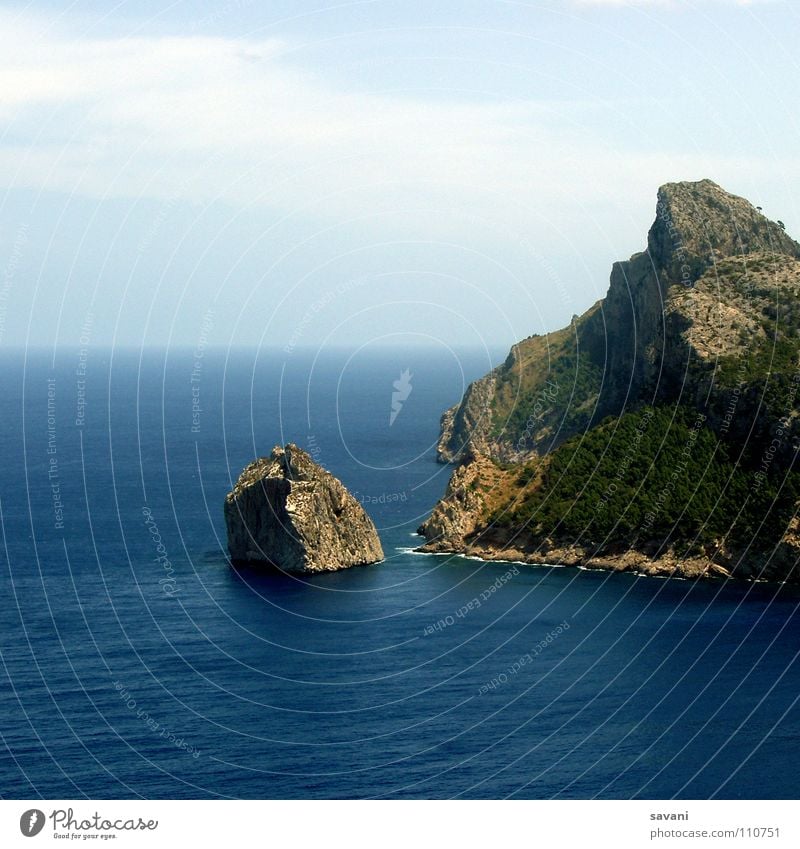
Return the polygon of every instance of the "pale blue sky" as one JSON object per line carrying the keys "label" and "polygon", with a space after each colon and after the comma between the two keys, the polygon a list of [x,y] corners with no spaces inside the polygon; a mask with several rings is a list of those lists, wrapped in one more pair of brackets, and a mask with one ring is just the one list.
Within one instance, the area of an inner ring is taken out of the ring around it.
{"label": "pale blue sky", "polygon": [[605,293],[611,262],[641,249],[654,212],[656,187],[666,181],[708,177],[745,196],[800,236],[800,119],[796,47],[800,40],[800,7],[794,2],[564,0],[560,2],[388,2],[332,3],[208,0],[178,3],[38,3],[0,6],[0,345],[77,344],[89,313],[93,344],[235,344],[294,346],[435,340],[447,345],[501,344],[561,326]]}

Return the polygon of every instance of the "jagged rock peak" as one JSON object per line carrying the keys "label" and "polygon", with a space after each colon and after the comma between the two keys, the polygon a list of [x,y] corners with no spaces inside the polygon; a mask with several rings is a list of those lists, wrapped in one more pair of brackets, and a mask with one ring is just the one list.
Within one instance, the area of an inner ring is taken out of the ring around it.
{"label": "jagged rock peak", "polygon": [[694,182],[667,183],[659,188],[655,220],[648,234],[648,252],[656,266],[666,269],[671,277],[680,276],[680,265],[688,265],[695,274],[718,259],[755,253],[774,253],[800,258],[800,245],[788,236],[779,223],[771,221],[746,199],[727,192],[709,178]]}
{"label": "jagged rock peak", "polygon": [[[655,220],[649,230],[646,249],[613,264],[607,296],[561,330],[523,340],[513,346],[505,362],[470,385],[459,403],[443,413],[437,457],[441,462],[456,462],[468,446],[501,462],[524,462],[529,452],[545,453],[573,434],[609,415],[618,415],[625,407],[654,397],[654,391],[685,380],[682,371],[690,342],[701,360],[708,362],[712,351],[732,353],[741,340],[760,333],[761,308],[751,315],[733,315],[742,297],[733,281],[744,275],[769,287],[783,280],[794,290],[800,246],[786,234],[781,223],[768,220],[756,206],[707,180],[667,183],[658,190]],[[690,288],[696,296],[692,311],[682,297]],[[726,304],[724,316],[716,302]]]}
{"label": "jagged rock peak", "polygon": [[334,476],[317,464],[310,455],[292,442],[283,447],[277,445],[268,457],[259,458],[245,467],[225,502],[225,515],[229,549],[232,560],[269,563],[287,572],[304,573],[331,571],[378,562],[384,557],[377,531],[361,505]]}

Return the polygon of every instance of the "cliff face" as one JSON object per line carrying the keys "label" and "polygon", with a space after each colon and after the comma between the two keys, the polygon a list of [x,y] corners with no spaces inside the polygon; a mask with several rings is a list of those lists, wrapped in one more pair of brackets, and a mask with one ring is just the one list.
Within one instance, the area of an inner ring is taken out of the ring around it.
{"label": "cliff face", "polygon": [[428,540],[427,551],[450,551],[463,547],[464,541],[477,531],[484,519],[491,512],[493,497],[502,493],[510,482],[510,477],[489,458],[470,449],[467,454],[462,454],[461,461],[451,477],[444,498],[438,502],[431,515],[417,531]]}
{"label": "cliff face", "polygon": [[339,480],[316,464],[308,454],[292,443],[284,447],[276,446],[268,458],[259,458],[244,469],[232,491],[225,498],[225,515],[231,560],[269,563],[289,573],[310,573],[331,571],[378,562],[385,557],[375,527],[361,506]]}
{"label": "cliff face", "polygon": [[492,411],[491,407],[495,392],[495,370],[469,385],[461,402],[444,412],[440,424],[441,432],[438,445],[437,456],[440,462],[455,462],[462,454],[470,448],[480,451],[488,452],[492,426]]}
{"label": "cliff face", "polygon": [[[636,530],[605,527],[605,537],[578,543],[555,519],[553,528],[535,525],[531,506],[549,486],[547,470],[564,451],[577,452],[577,438],[595,431],[603,420],[619,420],[655,406],[702,413],[702,430],[711,433],[735,468],[738,483],[749,506],[765,498],[765,480],[786,498],[791,487],[778,487],[782,472],[790,472],[800,440],[800,410],[797,402],[800,368],[800,246],[748,202],[705,180],[664,185],[659,191],[655,220],[648,233],[647,250],[613,266],[607,296],[563,330],[518,342],[503,365],[470,386],[461,403],[443,415],[439,459],[444,462],[462,462],[453,479],[472,481],[472,496],[462,504],[469,517],[460,516],[455,492],[449,491],[421,529],[431,546],[461,550],[482,543],[524,539],[528,558],[546,551],[580,551],[581,562],[597,561],[608,550],[636,550],[637,569],[666,556],[657,539]],[[747,559],[765,561],[761,550],[740,559],[730,539],[744,546],[744,529],[729,533],[717,521],[716,567],[747,575]],[[796,534],[787,527],[773,539],[772,563],[783,563],[771,577],[789,571]],[[487,461],[506,475],[486,490]],[[535,482],[512,483],[514,466]],[[696,556],[709,562],[707,545],[694,547]],[[671,536],[682,540],[686,531],[678,521]],[[654,445],[651,464],[666,462]],[[607,448],[597,437],[592,441],[602,456]],[[580,478],[575,476],[575,494],[583,490]],[[755,479],[750,492],[743,471]],[[622,463],[627,455],[620,445],[617,456]],[[686,474],[705,474],[690,465]],[[602,524],[587,511],[587,521]],[[458,537],[461,525],[472,529]],[[759,468],[763,485],[755,485]],[[568,499],[560,509],[573,509]]]}
{"label": "cliff face", "polygon": [[[739,338],[762,321],[748,306],[738,315],[708,312],[714,304],[729,304],[730,298],[743,300],[732,292],[738,277],[761,275],[760,288],[774,284],[794,289],[800,246],[747,201],[725,191],[708,179],[695,183],[672,183],[659,188],[655,219],[647,236],[647,250],[613,266],[607,296],[561,331],[527,338],[514,346],[505,363],[470,386],[460,403],[443,414],[438,449],[440,462],[456,462],[467,447],[502,461],[522,461],[533,453],[544,454],[609,415],[616,415],[636,405],[674,396],[685,382],[686,365],[698,351],[692,345],[706,336],[721,340],[720,354],[734,355],[744,347]],[[688,291],[699,296],[696,301],[679,295]]]}
{"label": "cliff face", "polygon": [[[646,251],[613,266],[608,293],[591,327],[591,355],[604,357],[607,387],[602,396],[597,418],[616,414],[636,403],[673,398],[685,383],[687,363],[696,362],[698,353],[692,344],[698,332],[722,341],[727,354],[735,354],[744,348],[736,332],[747,328],[747,313],[758,319],[755,305],[741,313],[742,323],[721,321],[723,309],[714,314],[703,310],[700,302],[728,305],[735,276],[756,273],[765,257],[774,257],[791,276],[796,275],[800,246],[785,234],[781,226],[767,219],[746,200],[728,193],[708,179],[695,183],[672,183],[659,188],[655,220],[648,233]],[[693,326],[696,334],[686,333]]]}

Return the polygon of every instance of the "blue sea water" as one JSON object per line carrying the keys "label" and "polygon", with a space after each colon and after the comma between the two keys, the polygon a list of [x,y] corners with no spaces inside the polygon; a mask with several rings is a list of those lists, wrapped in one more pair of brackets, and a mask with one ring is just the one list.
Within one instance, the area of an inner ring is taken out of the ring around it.
{"label": "blue sea water", "polygon": [[[700,583],[414,554],[414,531],[445,488],[450,469],[434,463],[439,415],[460,397],[467,383],[499,361],[497,352],[367,348],[315,356],[303,351],[90,351],[85,364],[76,350],[4,353],[1,498],[3,559],[0,613],[0,792],[3,797],[492,798],[797,798],[800,793],[798,592],[766,584]],[[226,556],[221,502],[245,463],[287,440],[307,448],[363,501],[379,528],[387,559],[381,565],[304,578],[230,567]],[[411,391],[390,426],[392,384],[409,368]]]}

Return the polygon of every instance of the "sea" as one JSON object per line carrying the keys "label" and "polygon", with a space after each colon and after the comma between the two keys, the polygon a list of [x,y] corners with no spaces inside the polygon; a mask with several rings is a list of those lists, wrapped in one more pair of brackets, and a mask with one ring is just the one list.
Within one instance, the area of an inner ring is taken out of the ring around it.
{"label": "sea", "polygon": [[[416,530],[445,489],[452,468],[435,462],[440,413],[460,398],[468,383],[502,360],[504,351],[416,346],[339,349],[75,349],[2,351],[0,614],[0,794],[4,798],[421,798],[614,799],[799,798],[800,594],[790,586],[714,581],[695,582],[417,553]],[[223,501],[245,464],[286,442],[295,442],[344,482],[374,520],[387,558],[380,564],[312,577],[231,565],[227,557]]]}

